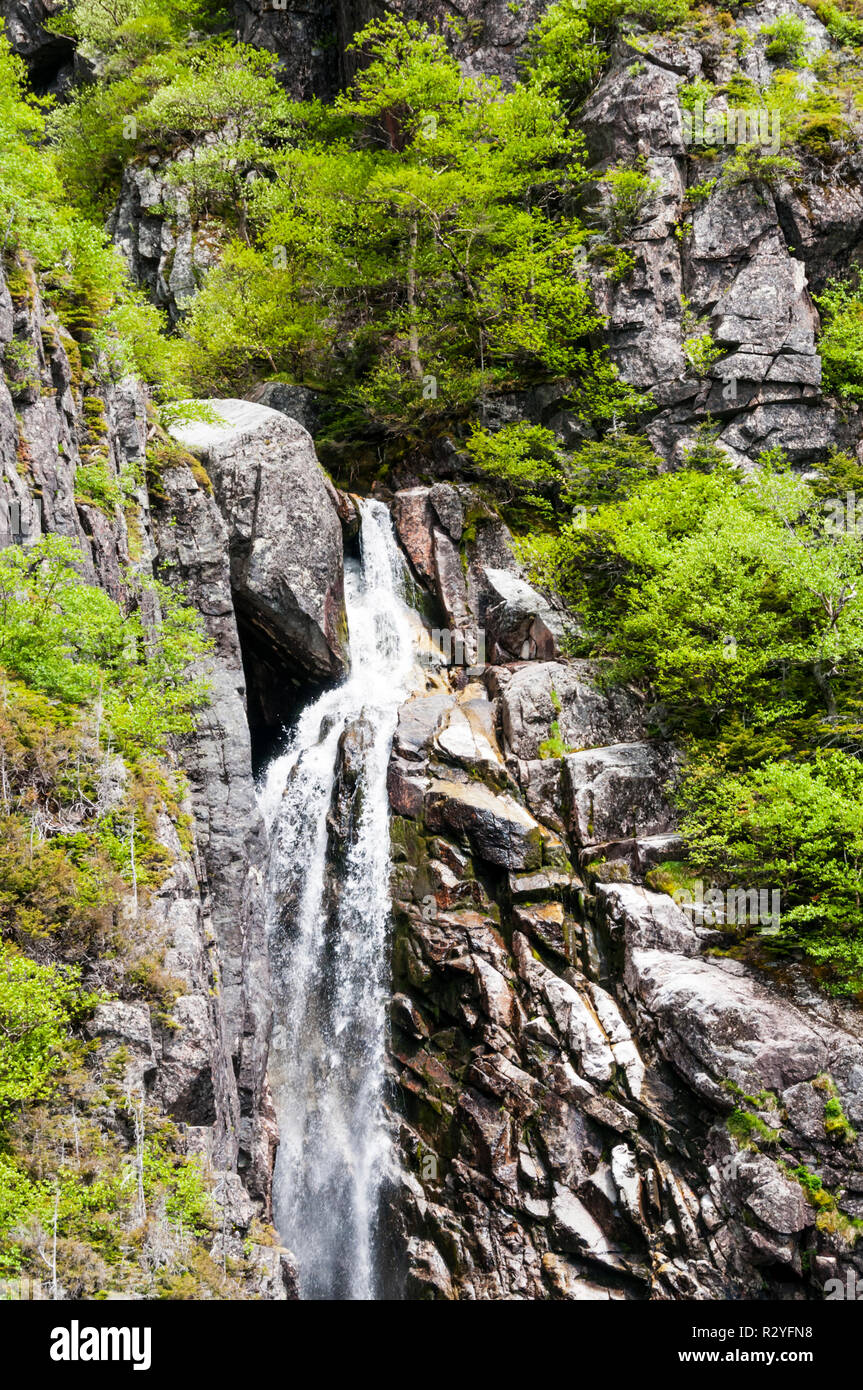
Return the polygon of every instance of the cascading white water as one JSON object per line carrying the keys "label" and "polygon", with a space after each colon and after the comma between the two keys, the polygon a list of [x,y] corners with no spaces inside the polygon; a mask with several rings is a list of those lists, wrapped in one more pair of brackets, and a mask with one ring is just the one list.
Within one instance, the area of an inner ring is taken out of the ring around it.
{"label": "cascading white water", "polygon": [[[275,1219],[282,1238],[298,1257],[302,1298],[367,1299],[375,1297],[375,1233],[381,1186],[391,1158],[383,1112],[390,903],[390,857],[386,773],[398,709],[408,692],[413,668],[413,623],[403,598],[405,569],[386,506],[376,501],[362,502],[361,563],[346,561],[345,583],[350,645],[350,674],[340,686],[325,693],[302,713],[285,753],[270,764],[259,800],[270,832],[269,931],[276,993],[271,1078],[281,1134],[274,1176]],[[354,729],[352,770],[357,772],[354,825],[344,844],[334,844],[328,821],[337,780],[342,735]]]}

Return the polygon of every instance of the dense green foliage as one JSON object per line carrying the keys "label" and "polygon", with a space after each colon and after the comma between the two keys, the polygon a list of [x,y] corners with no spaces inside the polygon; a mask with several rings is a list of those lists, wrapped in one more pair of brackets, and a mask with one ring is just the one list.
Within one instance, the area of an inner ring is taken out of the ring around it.
{"label": "dense green foliage", "polygon": [[569,523],[528,536],[521,545],[538,578],[564,592],[582,622],[582,651],[612,659],[612,675],[645,688],[657,727],[689,748],[689,760],[679,793],[691,864],[722,882],[771,886],[783,892],[782,931],[769,942],[772,951],[798,946],[825,968],[831,989],[863,990],[863,916],[858,845],[863,823],[863,775],[858,761],[863,735],[859,692],[863,676],[863,548],[855,519],[846,517],[845,493],[861,483],[856,460],[834,453],[818,479],[800,480],[777,454],[763,455],[755,475],[742,476],[703,433],[681,471],[651,475],[648,467],[627,473],[625,465],[633,456],[629,440],[605,440],[607,499],[600,501],[575,466],[583,455],[557,457],[558,494],[580,505]]}
{"label": "dense green foliage", "polygon": [[[163,970],[158,941],[151,940],[137,915],[170,870],[174,855],[164,844],[163,816],[170,814],[181,837],[188,837],[175,778],[152,761],[171,733],[188,729],[203,687],[183,680],[187,663],[205,648],[188,611],[160,587],[150,597],[162,610],[161,628],[146,628],[138,611],[127,615],[102,591],[83,582],[76,566],[80,559],[72,543],[51,536],[28,548],[0,550],[0,1269],[45,1278],[46,1252],[57,1231],[58,1276],[65,1291],[92,1295],[106,1288],[152,1288],[161,1264],[148,1271],[147,1243],[168,1238],[197,1260],[201,1252],[189,1242],[211,1204],[200,1171],[179,1156],[173,1137],[149,1120],[142,1182],[150,1216],[138,1209],[127,1149],[103,1130],[107,1096],[92,1084],[78,1025],[100,997],[81,988],[82,972],[97,969],[99,981],[152,1002],[168,1027],[178,983]],[[222,1288],[218,1271],[201,1268],[192,1283]],[[109,1103],[128,1105],[120,1085]],[[171,1236],[179,1222],[187,1236]]]}
{"label": "dense green foliage", "polygon": [[166,390],[170,375],[170,351],[161,335],[161,316],[130,286],[120,257],[107,243],[104,232],[69,204],[53,153],[45,146],[45,119],[39,103],[27,95],[24,66],[11,51],[6,37],[0,32],[0,224],[3,228],[2,254],[11,270],[10,286],[27,286],[28,265],[36,268],[49,299],[69,329],[74,330],[91,350],[103,349],[106,362],[118,376],[133,369]]}
{"label": "dense green foliage", "polygon": [[504,503],[521,502],[547,518],[560,517],[577,507],[579,525],[586,514],[584,506],[613,498],[623,489],[654,473],[660,467],[660,460],[644,437],[615,432],[600,440],[586,442],[577,452],[568,453],[560,447],[552,431],[542,426],[521,422],[491,432],[475,424],[464,445],[465,452],[474,464],[490,476]]}
{"label": "dense green foliage", "polygon": [[206,694],[201,682],[187,679],[188,666],[206,651],[197,615],[163,584],[149,587],[161,610],[158,629],[149,630],[139,610],[127,613],[101,589],[84,582],[79,573],[80,556],[75,543],[50,535],[27,547],[9,547],[0,551],[0,663],[32,687],[66,704],[91,704],[99,699],[107,729],[122,750],[162,749],[169,735],[188,731],[193,726],[193,712]]}
{"label": "dense green foliage", "polygon": [[854,276],[845,281],[832,279],[816,301],[823,316],[823,329],[819,344],[821,357],[824,389],[845,399],[858,402],[863,401],[863,280],[859,267]]}
{"label": "dense green foliage", "polygon": [[686,781],[682,798],[684,813],[681,826],[693,858],[708,872],[723,881],[782,890],[781,931],[770,939],[773,951],[802,943],[813,962],[826,964],[842,992],[863,989],[863,763],[836,749],[818,749],[810,761],[769,761],[749,771],[726,772],[718,761],[706,759],[695,767]]}
{"label": "dense green foliage", "polygon": [[[107,0],[78,0],[61,19],[84,52],[99,50],[104,76],[52,113],[51,133],[68,192],[85,213],[99,217],[113,199],[123,164],[155,150],[174,190],[169,213],[186,207],[221,255],[189,305],[167,369],[177,365],[189,393],[240,391],[263,374],[306,382],[325,390],[333,402],[329,430],[339,438],[364,430],[401,432],[429,419],[464,416],[479,396],[522,381],[566,379],[584,418],[602,420],[639,408],[639,397],[622,385],[595,337],[603,322],[592,304],[585,277],[571,272],[583,260],[586,231],[574,209],[587,178],[548,55],[545,30],[540,31],[524,81],[505,94],[496,79],[464,78],[442,35],[392,18],[371,23],[353,42],[361,63],[352,88],[331,105],[288,102],[278,86],[273,56],[226,41],[167,6],[148,43],[157,8],[148,0],[122,0],[122,24],[109,25]],[[635,223],[653,186],[641,170],[621,169],[610,176],[612,237]],[[595,19],[609,37],[620,23],[666,24],[686,13],[686,4],[601,2]],[[219,27],[218,8],[198,5],[211,29]],[[551,28],[567,17],[557,5],[546,17]],[[557,52],[556,69],[577,59]],[[594,77],[605,60],[597,48]]]}
{"label": "dense green foliage", "polygon": [[372,24],[354,41],[366,60],[352,88],[331,109],[295,107],[288,122],[289,143],[272,152],[268,162],[273,177],[257,178],[248,186],[244,234],[232,242],[192,305],[184,326],[191,377],[222,389],[270,370],[329,388],[342,410],[341,430],[361,425],[398,429],[432,416],[457,414],[483,393],[522,379],[572,378],[581,411],[603,419],[635,402],[602,353],[590,347],[590,337],[601,325],[584,280],[571,272],[585,234],[569,207],[584,177],[577,140],[569,131],[556,95],[531,82],[504,94],[493,79],[464,79],[441,37],[391,19]]}
{"label": "dense green foliage", "polygon": [[767,57],[776,62],[781,62],[790,67],[796,66],[802,63],[808,43],[806,27],[802,19],[792,15],[783,15],[771,24],[761,28],[761,34],[769,40],[766,49]]}
{"label": "dense green foliage", "polygon": [[76,1010],[88,1002],[81,994],[76,974],[72,969],[37,963],[0,941],[0,1033],[3,1043],[0,1053],[0,1118],[14,1105],[44,1098],[49,1094],[68,1047],[67,1030]]}

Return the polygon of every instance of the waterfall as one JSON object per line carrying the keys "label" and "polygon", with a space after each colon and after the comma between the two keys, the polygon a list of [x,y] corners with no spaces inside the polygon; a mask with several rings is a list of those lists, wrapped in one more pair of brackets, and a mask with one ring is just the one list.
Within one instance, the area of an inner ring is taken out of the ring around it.
{"label": "waterfall", "polygon": [[270,835],[269,932],[276,995],[271,1080],[281,1133],[274,1177],[274,1216],[282,1238],[297,1256],[304,1299],[367,1299],[375,1297],[375,1237],[381,1185],[392,1159],[382,1112],[389,975],[390,863],[387,763],[399,707],[409,690],[414,669],[412,619],[404,601],[405,568],[386,506],[370,499],[362,503],[361,562],[346,560],[345,579],[351,670],[342,684],[322,695],[301,714],[286,751],[272,761],[259,797]]}

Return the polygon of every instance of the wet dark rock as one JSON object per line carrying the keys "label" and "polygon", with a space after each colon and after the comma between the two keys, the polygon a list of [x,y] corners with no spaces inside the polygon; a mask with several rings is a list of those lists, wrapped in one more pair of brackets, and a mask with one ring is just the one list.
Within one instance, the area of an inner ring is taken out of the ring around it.
{"label": "wet dark rock", "polygon": [[490,863],[511,869],[532,869],[541,866],[543,855],[543,839],[539,826],[531,815],[510,796],[494,794],[481,783],[463,784],[433,780],[429,786],[426,799],[425,818],[429,827],[467,836],[478,856]]}

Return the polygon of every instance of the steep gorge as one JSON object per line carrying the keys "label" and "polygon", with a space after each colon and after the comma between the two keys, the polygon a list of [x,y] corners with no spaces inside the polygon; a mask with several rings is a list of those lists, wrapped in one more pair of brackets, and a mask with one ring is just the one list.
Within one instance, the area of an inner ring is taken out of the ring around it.
{"label": "steep gorge", "polygon": [[[681,845],[666,788],[680,755],[630,688],[606,689],[601,664],[566,655],[563,607],[528,583],[507,525],[456,444],[437,435],[394,462],[369,499],[336,487],[318,463],[312,434],[315,393],[270,382],[246,401],[214,400],[216,419],[173,424],[171,442],[133,378],[100,389],[84,380],[74,342],[33,276],[2,279],[0,343],[26,345],[31,377],[0,383],[1,502],[24,536],[72,536],[83,549],[87,580],[124,603],[151,574],[185,593],[211,639],[208,705],[172,756],[189,780],[182,806],[159,808],[158,833],[170,863],[137,924],[176,981],[168,1025],[121,967],[87,1026],[106,1068],[117,1053],[124,1087],[177,1125],[179,1150],[207,1164],[219,1207],[210,1256],[233,1261],[234,1296],[477,1299],[810,1298],[863,1263],[850,1233],[863,1212],[863,1057],[857,1005],[822,996],[798,959],[777,967],[736,958],[722,929],[697,923],[644,878]],[[800,185],[721,184],[693,200],[699,172],[685,145],[677,89],[729,63],[711,33],[702,48],[658,34],[619,39],[579,118],[594,166],[640,156],[656,186],[625,246],[634,268],[621,283],[591,262],[587,272],[624,379],[655,397],[645,433],[668,466],[678,463],[709,415],[730,458],[750,465],[762,450],[780,446],[800,469],[818,465],[831,445],[860,449],[859,407],[822,394],[812,291],[857,259],[863,207],[859,151],[829,168],[814,158]],[[211,260],[205,225],[166,213],[159,164],[130,161],[110,228],[141,285],[173,314]],[[293,95],[328,94],[349,77],[344,42],[368,16],[341,5],[300,13],[237,3],[238,38],[280,53]],[[490,6],[473,12],[463,63],[513,79],[515,57],[543,6]],[[564,445],[585,435],[564,383],[501,393],[482,405],[489,430],[522,419],[549,427]],[[744,62],[756,77],[766,61],[760,28],[786,12],[802,19],[813,46],[829,48],[826,26],[796,0],[766,0],[740,17],[752,38]],[[122,506],[107,509],[83,498],[75,474],[98,442],[116,479],[137,468],[141,481]],[[5,4],[9,35],[45,86],[70,56]],[[464,642],[465,666],[436,653],[409,670],[424,624]],[[700,374],[688,370],[685,343],[705,320],[723,353]],[[825,1122],[834,1099],[847,1125],[840,1135]]]}

